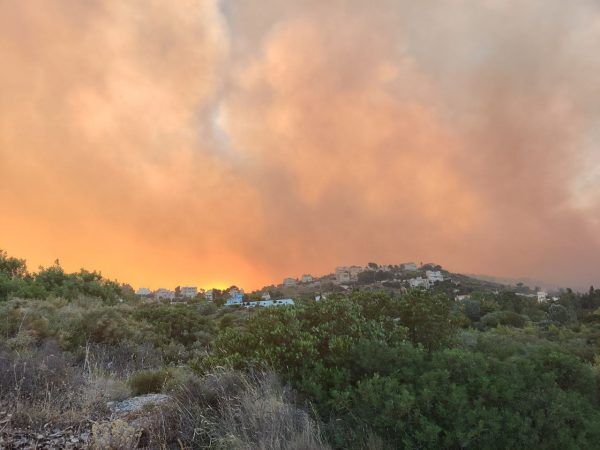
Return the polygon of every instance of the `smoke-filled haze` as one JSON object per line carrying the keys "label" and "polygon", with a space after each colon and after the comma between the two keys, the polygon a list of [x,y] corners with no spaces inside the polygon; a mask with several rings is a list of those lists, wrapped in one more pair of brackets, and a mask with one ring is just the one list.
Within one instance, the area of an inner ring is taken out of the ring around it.
{"label": "smoke-filled haze", "polygon": [[251,289],[307,272],[321,275],[342,264],[365,263],[436,262],[453,271],[531,277],[578,288],[600,281],[600,4],[594,0],[439,0],[435,1],[383,0],[182,0],[177,2],[124,0],[5,0],[0,3],[0,248],[27,259],[31,269],[59,258],[66,269],[91,268],[122,281],[154,287],[193,283],[206,287],[237,284]]}

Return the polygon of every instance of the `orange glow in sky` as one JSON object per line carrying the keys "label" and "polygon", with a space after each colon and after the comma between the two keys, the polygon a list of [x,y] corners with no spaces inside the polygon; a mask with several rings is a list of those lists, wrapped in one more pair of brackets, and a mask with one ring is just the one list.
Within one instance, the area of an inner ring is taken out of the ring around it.
{"label": "orange glow in sky", "polygon": [[323,0],[215,0],[149,1],[5,0],[0,3],[0,248],[27,259],[31,270],[59,259],[68,271],[86,267],[135,286],[168,287],[190,284],[205,287],[237,285],[250,289],[281,281],[282,277],[330,273],[337,264],[436,262],[454,271],[532,277],[576,287],[600,284],[600,133],[600,5],[592,0],[569,4],[561,0],[493,1]]}

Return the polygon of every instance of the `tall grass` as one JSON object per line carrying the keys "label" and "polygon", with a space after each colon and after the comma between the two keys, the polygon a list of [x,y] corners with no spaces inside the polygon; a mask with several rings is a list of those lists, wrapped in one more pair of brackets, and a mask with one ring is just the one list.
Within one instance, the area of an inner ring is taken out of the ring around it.
{"label": "tall grass", "polygon": [[[53,342],[16,351],[0,344],[0,410],[11,411],[10,423],[3,423],[3,429],[27,428],[42,431],[50,424],[55,428],[89,429],[93,421],[91,447],[106,448],[106,437],[121,443],[109,448],[133,448],[121,444],[134,442],[148,448],[211,448],[215,449],[300,450],[323,449],[328,448],[320,437],[319,427],[308,412],[294,405],[293,393],[280,382],[274,374],[265,372],[248,374],[224,370],[200,377],[185,369],[169,369],[169,378],[161,381],[161,388],[170,396],[171,400],[152,409],[139,411],[134,415],[111,422],[111,414],[106,404],[111,400],[121,400],[130,396],[131,392],[123,377],[135,366],[130,359],[122,356],[113,359],[113,364],[103,364],[111,359],[105,349],[101,351],[102,358],[95,358],[98,349],[90,350],[83,361],[63,351]],[[150,373],[142,371],[130,376],[130,382],[141,374]],[[102,436],[103,441],[94,442],[97,436]],[[117,356],[123,352],[116,348]],[[140,427],[146,428],[143,434]]]}
{"label": "tall grass", "polygon": [[200,378],[192,375],[172,386],[170,394],[173,400],[168,407],[163,409],[151,428],[151,442],[159,446],[163,446],[173,442],[178,442],[186,448],[243,449],[272,450],[299,450],[324,449],[328,448],[320,436],[320,431],[316,423],[306,411],[294,406],[291,392],[279,382],[278,378],[272,373],[241,374],[237,372],[223,371]]}
{"label": "tall grass", "polygon": [[90,418],[102,412],[105,402],[102,396],[90,396],[88,390],[89,384],[81,368],[76,366],[71,358],[60,350],[55,344],[50,342],[37,349],[21,352],[12,351],[5,348],[0,348],[0,406],[12,412],[11,426],[37,426],[51,422],[71,425],[80,421],[83,417]]}

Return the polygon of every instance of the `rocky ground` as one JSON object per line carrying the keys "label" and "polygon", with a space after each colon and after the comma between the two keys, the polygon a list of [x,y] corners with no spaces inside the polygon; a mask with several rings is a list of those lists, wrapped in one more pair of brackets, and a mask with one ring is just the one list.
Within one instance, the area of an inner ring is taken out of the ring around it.
{"label": "rocky ground", "polygon": [[170,399],[166,395],[158,394],[151,394],[138,397],[134,397],[120,402],[112,402],[108,404],[112,414],[101,421],[85,421],[80,424],[63,428],[58,428],[48,424],[38,430],[15,428],[11,426],[12,415],[6,411],[0,411],[0,448],[9,450],[18,449],[61,449],[110,448],[116,446],[120,448],[135,448],[143,445],[143,437],[146,420],[151,408],[166,402]]}

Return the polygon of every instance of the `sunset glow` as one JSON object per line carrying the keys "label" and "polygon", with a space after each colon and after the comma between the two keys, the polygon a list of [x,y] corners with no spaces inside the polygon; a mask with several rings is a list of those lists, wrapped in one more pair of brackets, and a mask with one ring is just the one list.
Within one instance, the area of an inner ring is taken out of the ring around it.
{"label": "sunset glow", "polygon": [[153,288],[191,284],[209,288],[236,284],[250,290],[304,273],[324,274],[343,264],[435,262],[457,272],[530,277],[579,288],[600,284],[600,58],[600,5],[595,1],[532,0],[528,2],[481,0],[421,2],[389,0],[245,0],[119,1],[97,0],[5,0],[0,3],[0,249],[26,259],[31,270],[59,259],[67,270],[96,269],[112,279]]}

